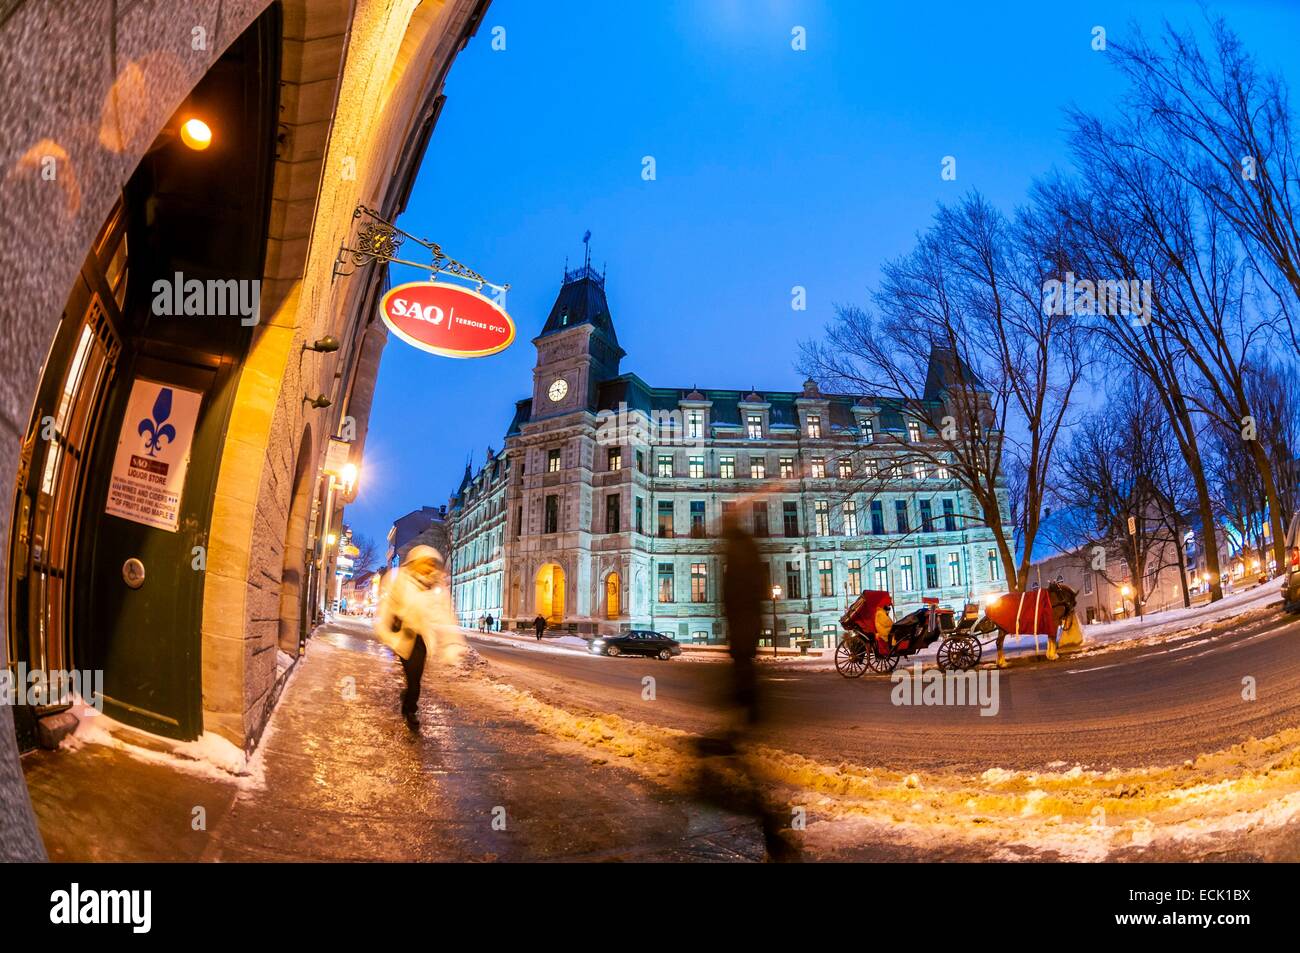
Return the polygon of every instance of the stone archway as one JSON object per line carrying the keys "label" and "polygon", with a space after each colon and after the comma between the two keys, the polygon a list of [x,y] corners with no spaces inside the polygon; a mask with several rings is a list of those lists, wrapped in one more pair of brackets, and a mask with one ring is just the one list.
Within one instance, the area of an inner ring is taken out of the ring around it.
{"label": "stone archway", "polygon": [[546,563],[539,568],[535,580],[535,603],[538,613],[551,623],[557,623],[563,620],[565,605],[565,591],[566,579],[563,567],[556,563]]}

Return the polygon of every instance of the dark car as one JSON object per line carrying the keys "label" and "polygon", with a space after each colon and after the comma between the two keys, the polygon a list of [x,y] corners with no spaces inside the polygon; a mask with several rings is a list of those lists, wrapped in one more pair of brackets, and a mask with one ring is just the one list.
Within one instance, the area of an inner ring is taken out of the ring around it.
{"label": "dark car", "polygon": [[636,655],[653,656],[665,661],[681,653],[681,647],[675,639],[653,631],[643,630],[633,630],[622,635],[599,637],[590,642],[589,650],[595,654],[612,656],[627,655]]}
{"label": "dark car", "polygon": [[1300,611],[1300,513],[1293,517],[1285,542],[1285,564],[1282,570],[1282,584],[1281,589],[1285,608],[1289,611]]}

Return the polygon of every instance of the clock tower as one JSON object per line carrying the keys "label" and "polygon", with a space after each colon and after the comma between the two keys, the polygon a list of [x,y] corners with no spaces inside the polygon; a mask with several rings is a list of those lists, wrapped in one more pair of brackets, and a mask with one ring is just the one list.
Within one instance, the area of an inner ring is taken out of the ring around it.
{"label": "clock tower", "polygon": [[595,410],[598,384],[619,375],[620,360],[625,354],[618,343],[605,295],[605,277],[587,263],[578,269],[565,271],[563,284],[540,335],[533,340],[538,353],[534,373],[531,421],[582,410]]}

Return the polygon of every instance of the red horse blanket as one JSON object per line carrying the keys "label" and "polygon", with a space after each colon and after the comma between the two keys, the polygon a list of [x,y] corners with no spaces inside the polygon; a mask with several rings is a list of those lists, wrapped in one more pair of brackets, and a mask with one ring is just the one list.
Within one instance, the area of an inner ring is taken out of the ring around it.
{"label": "red horse blanket", "polygon": [[1012,635],[1055,635],[1058,624],[1054,618],[1048,592],[1045,588],[1022,593],[1007,593],[987,603],[984,614],[1003,630]]}

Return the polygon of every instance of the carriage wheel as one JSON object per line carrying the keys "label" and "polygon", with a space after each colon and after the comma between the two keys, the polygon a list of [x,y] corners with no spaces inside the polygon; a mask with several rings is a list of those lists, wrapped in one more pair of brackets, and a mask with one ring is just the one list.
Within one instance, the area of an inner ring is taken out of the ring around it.
{"label": "carriage wheel", "polygon": [[867,654],[866,665],[873,673],[882,674],[890,673],[897,667],[899,660],[899,655],[880,655],[876,650],[873,639]]}
{"label": "carriage wheel", "polygon": [[869,651],[864,640],[851,636],[842,640],[836,648],[835,663],[837,671],[843,676],[849,678],[855,678],[861,676],[867,668],[867,658]]}
{"label": "carriage wheel", "polygon": [[936,661],[941,671],[956,670],[969,670],[978,666],[982,653],[982,647],[978,639],[971,637],[956,637],[943,640],[936,653]]}

